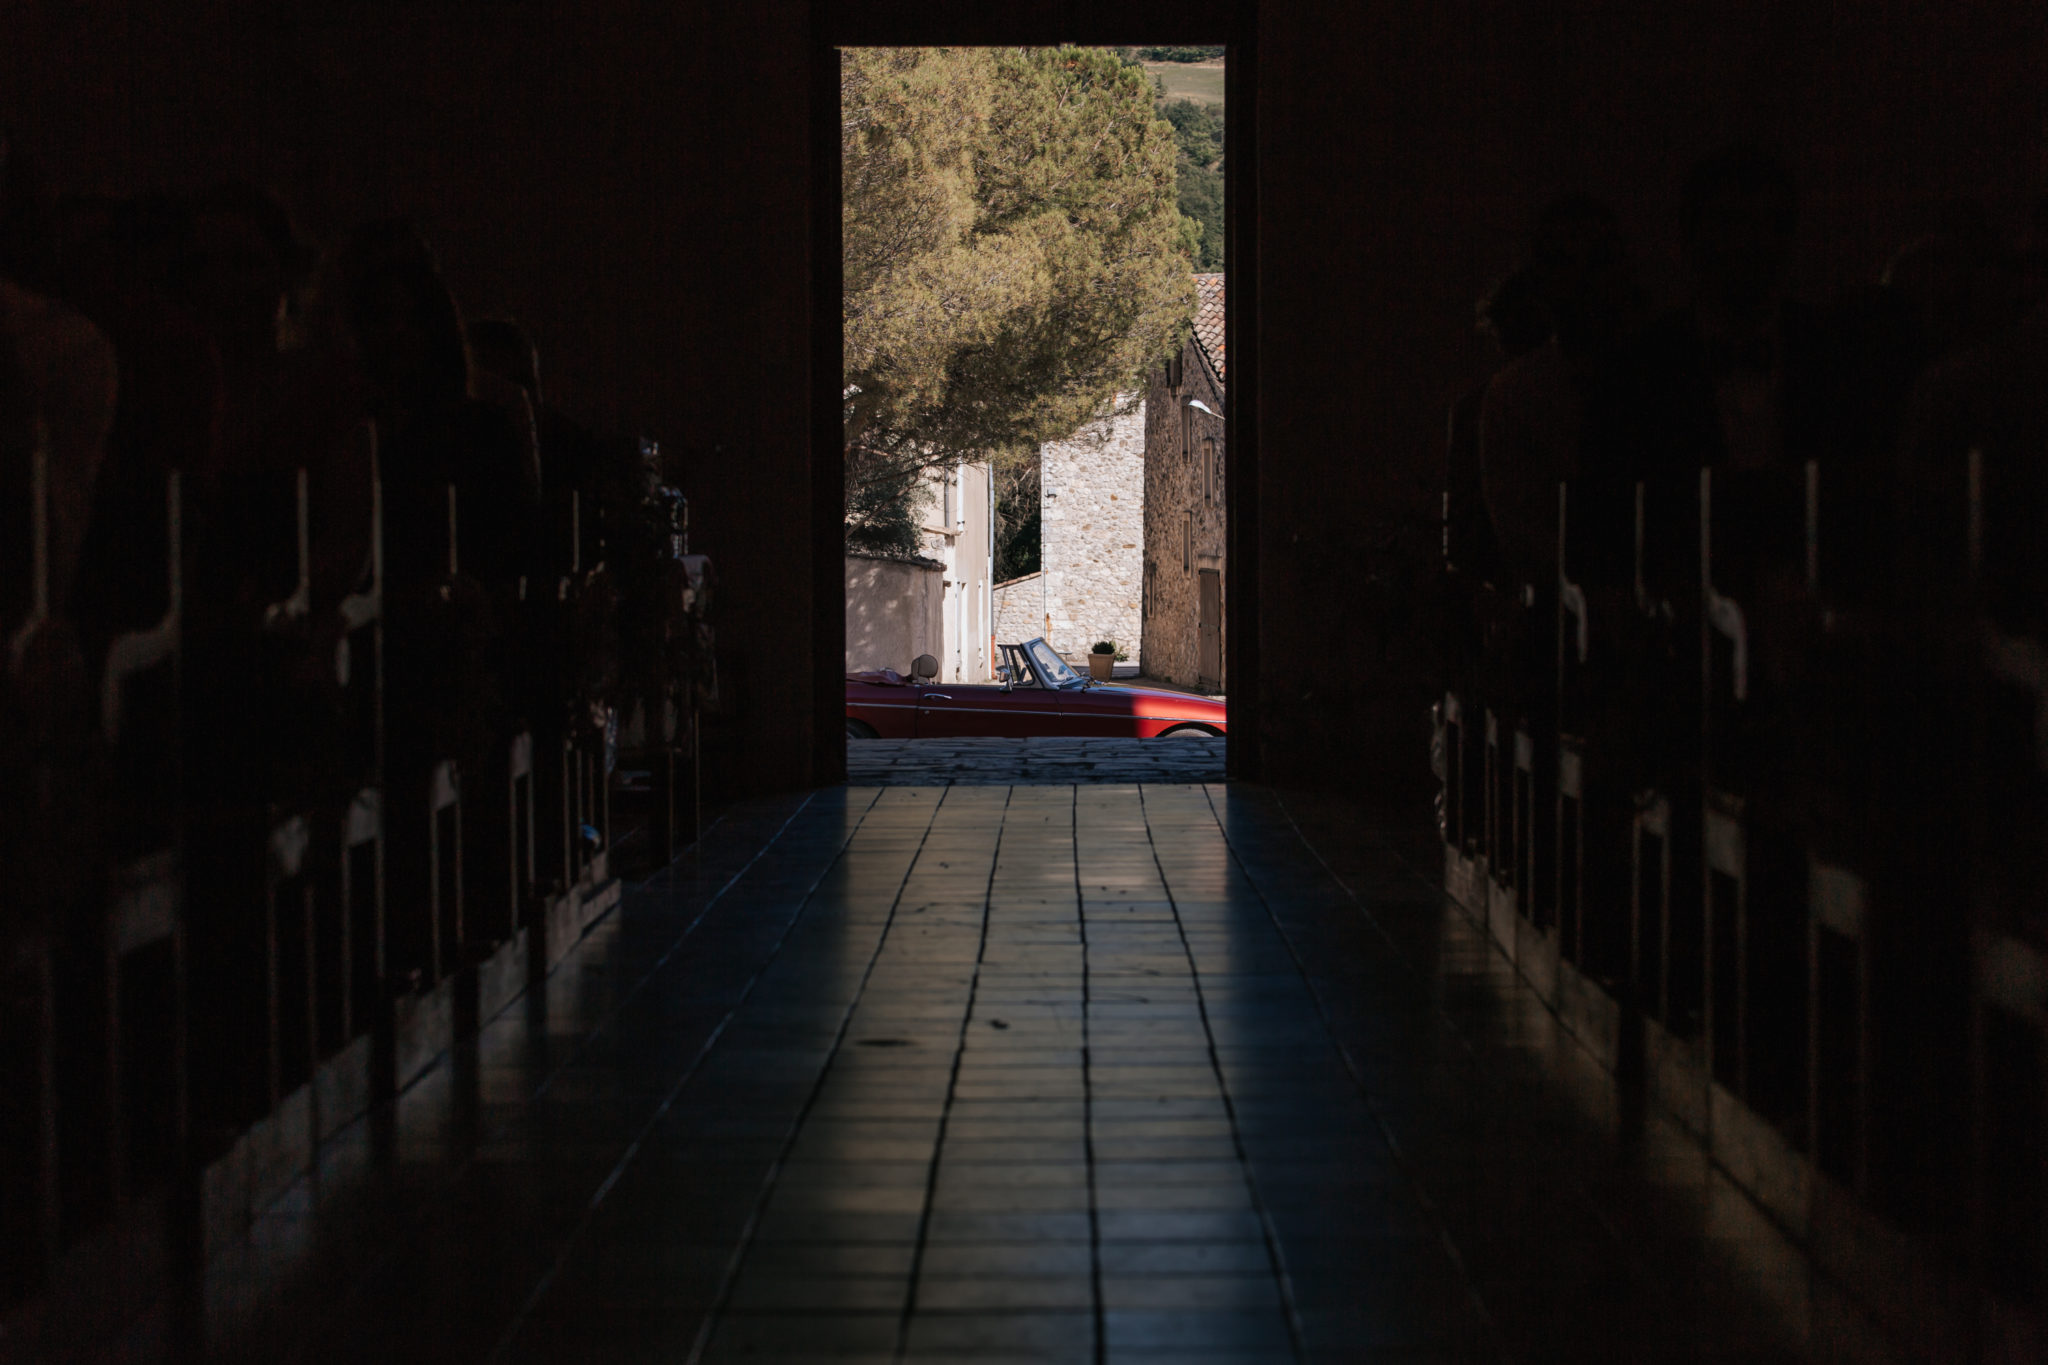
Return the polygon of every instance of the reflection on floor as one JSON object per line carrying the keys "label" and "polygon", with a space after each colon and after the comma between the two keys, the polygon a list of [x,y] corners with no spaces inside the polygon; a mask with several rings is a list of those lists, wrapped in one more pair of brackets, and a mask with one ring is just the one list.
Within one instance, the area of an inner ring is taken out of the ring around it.
{"label": "reflection on floor", "polygon": [[545,984],[348,1142],[211,1275],[206,1310],[219,1358],[394,1361],[1773,1361],[1856,1353],[1857,1321],[1756,1213],[1653,1116],[1630,1112],[1466,922],[1401,858],[1402,844],[1337,807],[1241,786],[846,788],[746,809],[715,826],[699,853],[630,895]]}
{"label": "reflection on floor", "polygon": [[1222,782],[1224,777],[1225,741],[1220,737],[1178,737],[1149,739],[999,738],[988,737],[848,741],[848,779],[852,785],[932,786],[965,785],[1163,784]]}

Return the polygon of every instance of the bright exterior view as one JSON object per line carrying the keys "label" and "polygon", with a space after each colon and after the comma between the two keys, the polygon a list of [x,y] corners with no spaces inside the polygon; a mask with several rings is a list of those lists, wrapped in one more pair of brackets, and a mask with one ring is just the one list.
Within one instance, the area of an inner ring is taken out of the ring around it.
{"label": "bright exterior view", "polygon": [[1217,738],[1224,734],[1224,120],[1222,48],[848,49],[841,53],[847,589],[847,733],[850,738]]}

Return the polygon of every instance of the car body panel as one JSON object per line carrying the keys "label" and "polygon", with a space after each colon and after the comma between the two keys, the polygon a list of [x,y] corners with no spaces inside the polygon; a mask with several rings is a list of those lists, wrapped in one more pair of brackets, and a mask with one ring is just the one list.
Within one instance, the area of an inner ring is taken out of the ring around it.
{"label": "car body panel", "polygon": [[[1194,726],[1219,735],[1228,730],[1225,704],[1217,699],[1166,689],[1083,681],[1039,640],[1001,647],[1007,673],[1023,681],[1013,684],[942,684],[904,677],[889,669],[851,675],[846,680],[847,715],[885,738],[997,736],[1002,737],[1149,738]],[[1062,677],[1067,685],[1052,685]]]}
{"label": "car body panel", "polygon": [[876,681],[865,681],[862,676],[848,676],[846,684],[847,717],[868,724],[881,738],[910,738],[916,734],[917,690],[901,681],[889,682],[876,677]]}
{"label": "car body panel", "polygon": [[933,684],[922,687],[917,710],[917,737],[968,737],[980,735],[1022,737],[1050,733],[1060,722],[1056,695],[1035,687],[1006,689],[998,685]]}

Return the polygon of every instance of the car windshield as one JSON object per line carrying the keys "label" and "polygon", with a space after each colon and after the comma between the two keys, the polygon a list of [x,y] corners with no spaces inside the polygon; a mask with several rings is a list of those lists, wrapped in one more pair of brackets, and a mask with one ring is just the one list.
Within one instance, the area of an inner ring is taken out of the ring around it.
{"label": "car windshield", "polygon": [[1021,645],[1002,645],[1003,660],[1001,676],[1012,687],[1038,687],[1037,676],[1028,665]]}
{"label": "car windshield", "polygon": [[1042,638],[1029,641],[1025,647],[1050,685],[1056,688],[1063,688],[1082,685],[1082,679]]}

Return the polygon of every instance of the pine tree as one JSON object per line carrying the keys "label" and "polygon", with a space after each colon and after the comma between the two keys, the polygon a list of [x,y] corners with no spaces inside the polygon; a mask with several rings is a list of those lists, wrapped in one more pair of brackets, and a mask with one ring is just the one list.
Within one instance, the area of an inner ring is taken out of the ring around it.
{"label": "pine tree", "polygon": [[900,543],[914,523],[915,470],[959,460],[1029,460],[1042,442],[1068,435],[1140,385],[1146,367],[1179,347],[1195,305],[1190,269],[1201,229],[1177,209],[1175,129],[1159,118],[1144,73],[1102,49],[1053,49],[852,49],[841,57],[846,425],[849,539],[876,547]]}

